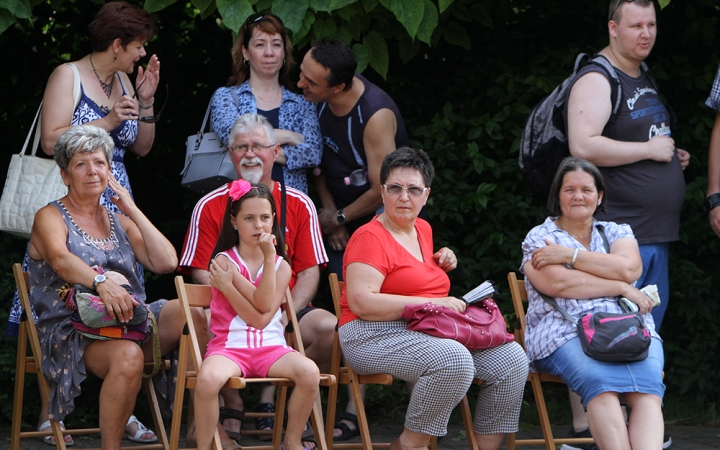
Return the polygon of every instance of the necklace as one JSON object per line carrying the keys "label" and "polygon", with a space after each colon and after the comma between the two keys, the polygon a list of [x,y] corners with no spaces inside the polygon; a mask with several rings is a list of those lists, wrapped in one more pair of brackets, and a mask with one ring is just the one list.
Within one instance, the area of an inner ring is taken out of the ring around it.
{"label": "necklace", "polygon": [[92,60],[92,56],[90,54],[89,60],[96,76],[101,85],[102,88],[105,94],[107,95],[108,99],[111,97],[114,83],[114,75],[111,79],[110,83],[107,83],[103,82],[98,73],[94,65]]}
{"label": "necklace", "polygon": [[277,98],[282,89],[278,87],[278,90],[276,91],[275,95],[272,100],[268,101],[264,100],[259,94],[257,94],[252,86],[250,86],[251,88],[252,93],[263,103],[269,103],[274,102]]}
{"label": "necklace", "polygon": [[86,244],[91,245],[97,249],[103,251],[107,251],[112,250],[119,246],[119,242],[116,236],[115,231],[113,215],[107,210],[110,223],[110,234],[107,238],[99,239],[91,237],[86,231],[79,227],[62,201],[58,200],[58,202],[74,227],[78,230],[83,239]]}
{"label": "necklace", "polygon": [[560,224],[559,219],[556,224],[556,226],[564,231],[565,231],[574,238],[579,241],[586,238],[591,234],[592,230],[592,229],[587,233],[581,236],[572,233],[562,226],[560,226]]}

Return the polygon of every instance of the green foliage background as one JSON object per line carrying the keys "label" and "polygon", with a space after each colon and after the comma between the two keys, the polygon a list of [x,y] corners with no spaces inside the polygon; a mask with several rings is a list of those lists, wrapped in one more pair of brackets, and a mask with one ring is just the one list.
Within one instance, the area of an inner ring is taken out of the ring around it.
{"label": "green foliage background", "polygon": [[[190,214],[199,196],[180,188],[178,174],[182,168],[186,135],[197,131],[212,92],[229,77],[233,33],[251,11],[273,10],[293,30],[298,60],[316,38],[336,37],[353,46],[365,75],[391,93],[403,113],[412,140],[431,154],[437,171],[429,209],[437,246],[447,245],[458,253],[461,265],[451,276],[458,295],[485,278],[495,279],[503,290],[499,301],[506,314],[512,311],[505,279],[508,271],[517,271],[521,257],[520,243],[530,228],[544,220],[546,208],[528,195],[516,162],[519,138],[528,110],[569,74],[577,52],[593,52],[607,45],[605,0],[359,0],[197,0],[193,1],[147,0],[143,5],[158,17],[159,36],[148,44],[148,53],[157,53],[162,62],[162,80],[170,84],[170,99],[151,154],[144,158],[125,155],[137,203],[180,250]],[[682,219],[681,241],[671,246],[671,302],[662,331],[666,356],[665,379],[669,393],[681,395],[699,405],[716,403],[720,395],[720,364],[717,354],[720,339],[717,264],[720,245],[700,207],[705,195],[708,141],[715,113],[703,105],[718,67],[718,6],[714,0],[675,0],[658,13],[659,35],[649,62],[663,93],[678,115],[680,126],[672,137],[693,156],[685,175],[688,189]],[[51,71],[62,62],[79,59],[90,51],[86,28],[103,1],[15,0],[0,8],[0,44],[6,65],[1,72],[0,123],[5,150],[0,157],[0,167],[7,167],[12,153],[19,152]],[[0,323],[5,323],[13,291],[11,264],[22,259],[23,240],[0,234]],[[0,341],[0,416],[10,422],[16,339],[2,335]],[[175,297],[171,276],[149,276],[149,298]],[[92,396],[86,407],[82,402],[76,416],[95,414]],[[369,401],[386,402],[390,397],[372,390]],[[30,424],[36,412],[26,408],[26,418]],[[32,381],[28,393],[37,392]]]}

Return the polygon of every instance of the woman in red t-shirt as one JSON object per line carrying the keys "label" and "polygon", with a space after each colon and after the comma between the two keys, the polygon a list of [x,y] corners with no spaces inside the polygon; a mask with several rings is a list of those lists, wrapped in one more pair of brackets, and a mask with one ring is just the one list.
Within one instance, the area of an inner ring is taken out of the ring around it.
{"label": "woman in red t-shirt", "polygon": [[400,318],[405,305],[431,302],[462,312],[466,302],[448,295],[451,284],[446,273],[457,266],[457,260],[452,250],[445,248],[433,253],[432,229],[427,222],[417,217],[428,198],[434,173],[433,165],[424,151],[403,147],[384,158],[380,174],[384,211],[354,233],[345,252],[343,268],[345,288],[342,294],[339,336],[347,362],[359,374],[387,373],[414,384],[403,432],[391,445],[391,449],[426,448],[432,436],[445,436],[450,413],[466,393],[474,377],[483,379],[474,421],[474,430],[481,449],[498,449],[505,433],[517,432],[523,391],[528,371],[528,363],[522,348],[514,342],[490,349],[472,352],[456,341],[407,330],[407,322]]}

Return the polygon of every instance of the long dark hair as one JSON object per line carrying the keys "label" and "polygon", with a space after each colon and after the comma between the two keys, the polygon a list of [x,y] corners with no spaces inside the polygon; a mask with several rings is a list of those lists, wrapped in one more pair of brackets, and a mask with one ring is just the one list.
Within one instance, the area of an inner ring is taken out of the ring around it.
{"label": "long dark hair", "polygon": [[270,203],[272,212],[274,217],[273,222],[272,232],[275,237],[276,241],[275,249],[277,254],[288,260],[285,250],[284,233],[280,230],[275,202],[272,194],[266,186],[261,184],[255,184],[245,195],[234,201],[228,196],[227,206],[218,241],[212,253],[211,262],[219,253],[240,245],[239,236],[237,230],[233,228],[231,221],[231,216],[235,217],[241,209],[243,202],[250,198],[264,198]]}

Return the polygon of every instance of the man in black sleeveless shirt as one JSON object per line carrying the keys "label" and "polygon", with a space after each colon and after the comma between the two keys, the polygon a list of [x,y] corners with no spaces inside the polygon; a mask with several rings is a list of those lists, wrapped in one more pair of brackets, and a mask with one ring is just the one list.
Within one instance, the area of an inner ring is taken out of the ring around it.
{"label": "man in black sleeveless shirt", "polygon": [[317,103],[319,121],[324,143],[321,173],[316,180],[322,207],[319,211],[320,223],[326,238],[330,270],[342,278],[342,255],[350,235],[358,228],[369,221],[382,204],[379,177],[380,166],[385,156],[397,148],[408,145],[408,137],[400,111],[388,94],[355,72],[357,65],[355,56],[351,49],[339,41],[322,40],[316,43],[303,59],[298,87],[302,89],[306,100]]}
{"label": "man in black sleeveless shirt", "polygon": [[[668,266],[669,243],[679,239],[680,213],[684,197],[685,185],[682,171],[688,165],[690,156],[686,150],[676,149],[672,135],[670,115],[649,76],[640,66],[649,55],[655,42],[657,28],[655,8],[652,0],[611,0],[609,7],[608,27],[610,44],[598,53],[608,59],[615,69],[620,80],[621,104],[616,115],[612,117],[611,81],[595,66],[589,65],[580,70],[569,95],[567,110],[568,140],[571,155],[591,161],[601,169],[606,186],[605,199],[607,212],[597,214],[596,219],[630,224],[638,242],[644,270],[637,284],[638,288],[651,284],[658,286],[662,304],[652,310],[655,327],[659,330],[669,299]],[[574,402],[574,430],[581,430],[588,425],[579,402]],[[610,429],[610,424],[591,424],[596,439]],[[662,448],[670,447],[667,439]],[[563,446],[564,449],[581,448],[575,447]]]}

